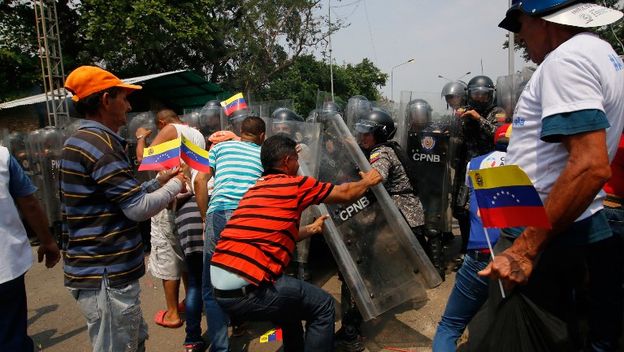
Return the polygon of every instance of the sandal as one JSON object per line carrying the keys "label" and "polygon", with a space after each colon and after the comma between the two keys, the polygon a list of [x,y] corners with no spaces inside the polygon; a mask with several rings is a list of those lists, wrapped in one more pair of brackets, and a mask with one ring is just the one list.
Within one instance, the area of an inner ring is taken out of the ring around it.
{"label": "sandal", "polygon": [[182,326],[183,324],[182,320],[179,320],[175,322],[168,322],[165,320],[165,316],[167,312],[166,310],[161,310],[156,313],[156,314],[154,318],[154,322],[158,325],[168,328],[178,328]]}

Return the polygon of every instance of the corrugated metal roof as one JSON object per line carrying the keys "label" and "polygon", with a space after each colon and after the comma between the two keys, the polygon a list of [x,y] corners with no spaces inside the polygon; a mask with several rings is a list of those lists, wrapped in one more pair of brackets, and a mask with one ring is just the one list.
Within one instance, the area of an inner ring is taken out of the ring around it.
{"label": "corrugated metal roof", "polygon": [[[207,81],[190,71],[186,70],[177,70],[168,72],[147,75],[123,79],[126,83],[140,84],[153,95],[171,102],[182,107],[203,105],[202,100],[207,96],[215,96],[223,90],[217,85]],[[7,102],[0,104],[0,110],[41,103],[45,103],[46,99],[45,93],[35,95]],[[170,87],[173,88],[178,92],[182,92],[188,94],[179,96],[171,95],[173,91],[166,89]],[[62,90],[69,98],[73,95],[63,89]],[[166,76],[170,76],[163,81],[160,79]]]}

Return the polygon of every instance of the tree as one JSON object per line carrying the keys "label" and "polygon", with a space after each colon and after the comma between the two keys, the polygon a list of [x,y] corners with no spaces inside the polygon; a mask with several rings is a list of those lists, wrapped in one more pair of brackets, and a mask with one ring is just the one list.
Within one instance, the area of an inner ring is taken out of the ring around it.
{"label": "tree", "polygon": [[[296,59],[292,66],[278,75],[256,96],[256,100],[275,100],[292,99],[296,111],[304,115],[316,107],[317,91],[331,91],[329,65],[324,62],[316,60],[312,55],[303,55]],[[341,66],[334,65],[334,88],[337,101],[347,101],[352,95],[363,95],[372,100],[380,99],[379,87],[385,85],[388,75],[381,72],[370,60],[366,59],[357,64],[345,64]]]}

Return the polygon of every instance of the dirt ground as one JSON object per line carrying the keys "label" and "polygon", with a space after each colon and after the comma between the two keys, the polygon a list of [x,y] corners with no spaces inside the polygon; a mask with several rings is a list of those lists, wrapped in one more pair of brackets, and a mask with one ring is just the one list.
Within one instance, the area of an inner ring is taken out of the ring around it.
{"label": "dirt ground", "polygon": [[[28,300],[29,333],[42,351],[50,352],[63,351],[91,351],[86,327],[86,323],[75,302],[63,285],[63,275],[61,263],[52,269],[47,269],[41,264],[35,264],[26,276],[26,284]],[[369,351],[397,351],[402,352],[431,351],[431,342],[439,319],[445,306],[448,295],[453,284],[455,274],[449,270],[446,281],[436,288],[427,291],[428,299],[424,301],[407,303],[366,324],[363,328],[366,339],[366,346]],[[184,337],[184,328],[172,329],[163,328],[154,323],[153,318],[157,311],[164,308],[164,296],[161,281],[153,277],[148,273],[140,280],[142,289],[141,297],[143,313],[149,327],[148,351],[183,351],[182,344]],[[260,336],[272,328],[270,323],[252,323],[243,336],[231,338],[233,352],[246,351],[261,352],[278,351],[282,345],[278,342],[260,343]],[[336,274],[329,274],[322,282],[322,287],[335,297],[338,308],[340,298],[340,282]],[[449,253],[457,253],[457,237]],[[205,318],[202,325],[205,331]],[[336,328],[341,327],[338,321]]]}

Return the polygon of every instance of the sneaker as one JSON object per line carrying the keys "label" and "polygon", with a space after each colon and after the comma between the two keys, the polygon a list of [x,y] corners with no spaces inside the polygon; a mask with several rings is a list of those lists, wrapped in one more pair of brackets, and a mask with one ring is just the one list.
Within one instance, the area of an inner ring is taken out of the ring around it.
{"label": "sneaker", "polygon": [[184,351],[187,352],[202,352],[206,351],[207,347],[207,346],[203,341],[201,342],[192,343],[188,344],[184,344]]}

